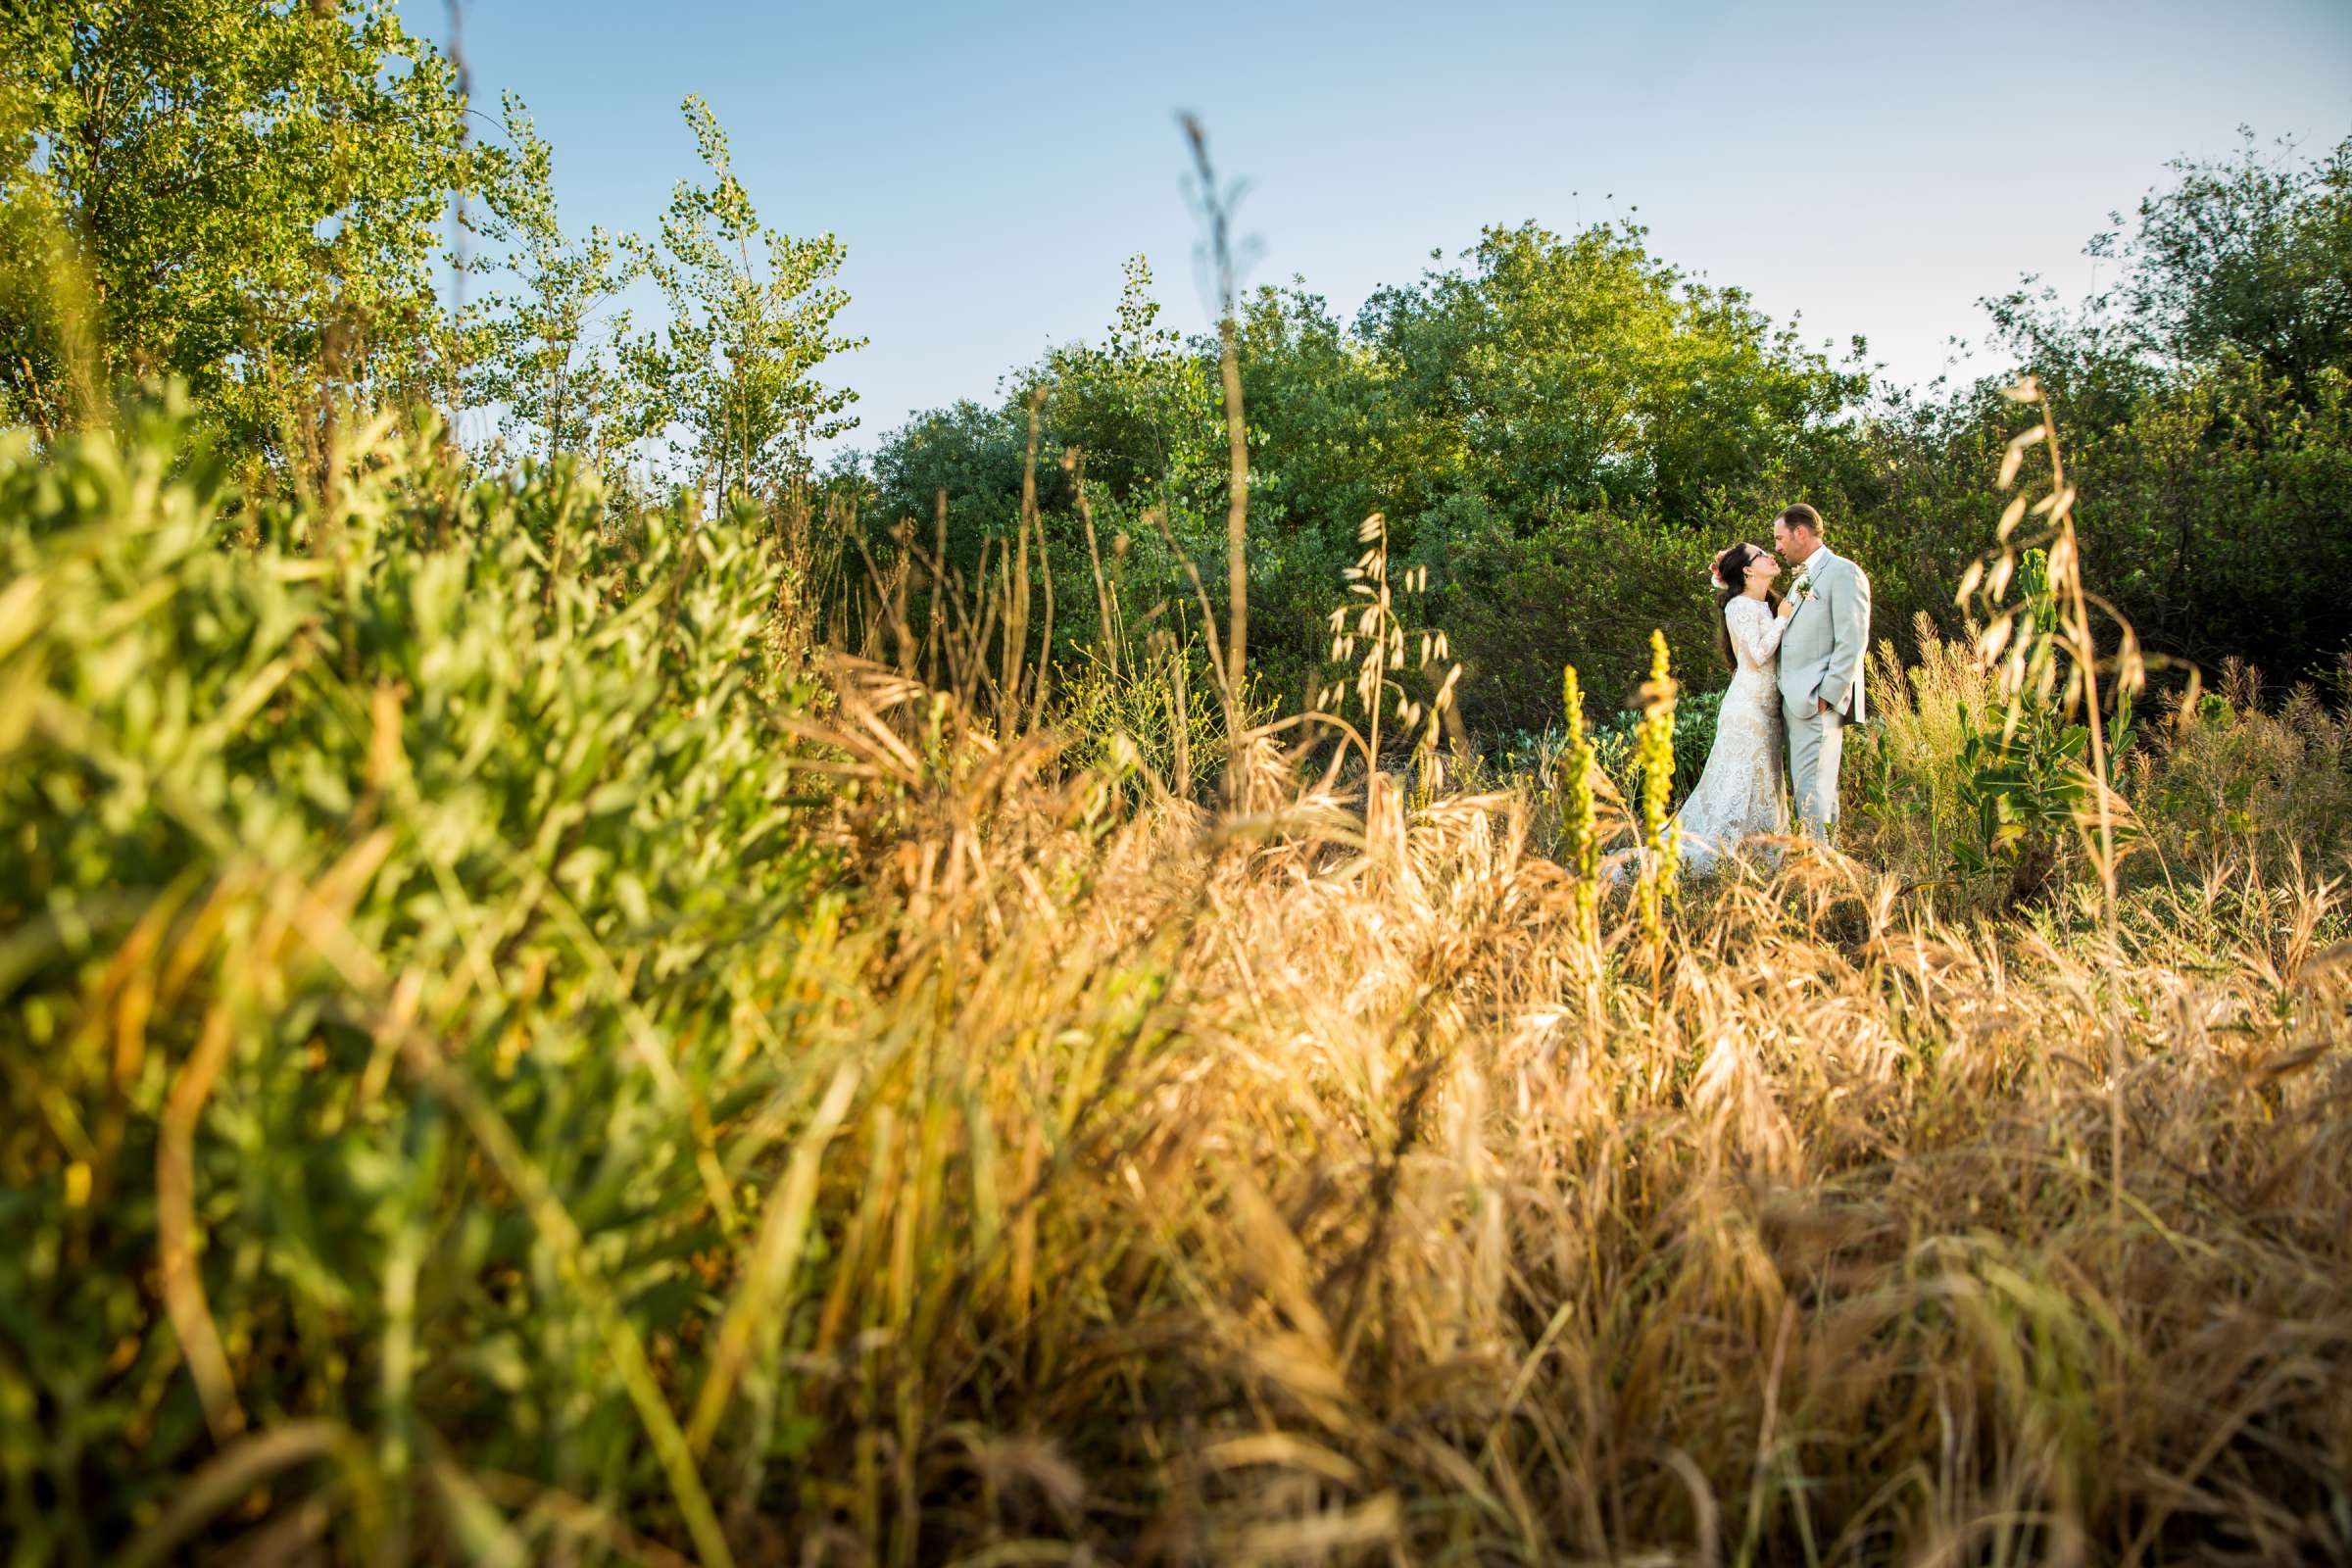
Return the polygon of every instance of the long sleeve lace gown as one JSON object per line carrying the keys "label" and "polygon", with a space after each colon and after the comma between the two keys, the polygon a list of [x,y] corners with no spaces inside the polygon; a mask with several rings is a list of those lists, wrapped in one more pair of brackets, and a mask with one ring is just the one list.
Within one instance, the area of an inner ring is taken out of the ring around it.
{"label": "long sleeve lace gown", "polygon": [[1739,667],[1723,699],[1714,743],[1699,780],[1679,810],[1682,863],[1693,872],[1706,872],[1730,856],[1755,853],[1756,847],[1741,850],[1742,841],[1758,835],[1786,835],[1790,821],[1784,790],[1785,753],[1777,677],[1779,648],[1788,619],[1776,617],[1765,601],[1740,596],[1725,605],[1726,623]]}

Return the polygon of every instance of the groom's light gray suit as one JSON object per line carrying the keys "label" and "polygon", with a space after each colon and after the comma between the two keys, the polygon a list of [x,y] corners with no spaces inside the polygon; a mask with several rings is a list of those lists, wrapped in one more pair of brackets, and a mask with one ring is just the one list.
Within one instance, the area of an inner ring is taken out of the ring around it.
{"label": "groom's light gray suit", "polygon": [[1871,583],[1859,567],[1822,545],[1805,563],[1799,575],[1809,573],[1811,590],[1793,612],[1780,647],[1778,681],[1788,738],[1790,778],[1796,815],[1805,831],[1825,841],[1834,840],[1843,728],[1865,720],[1864,659],[1870,635]]}

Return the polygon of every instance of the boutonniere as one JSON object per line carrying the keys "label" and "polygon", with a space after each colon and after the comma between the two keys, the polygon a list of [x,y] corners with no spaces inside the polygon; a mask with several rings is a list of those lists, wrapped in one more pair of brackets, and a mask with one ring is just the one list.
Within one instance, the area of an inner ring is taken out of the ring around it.
{"label": "boutonniere", "polygon": [[1813,596],[1813,583],[1810,569],[1800,573],[1791,584],[1790,593],[1800,606]]}

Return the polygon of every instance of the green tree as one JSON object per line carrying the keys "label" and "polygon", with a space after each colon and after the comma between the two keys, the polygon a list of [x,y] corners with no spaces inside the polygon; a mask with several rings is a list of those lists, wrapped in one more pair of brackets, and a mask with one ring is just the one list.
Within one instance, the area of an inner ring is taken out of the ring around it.
{"label": "green tree", "polygon": [[920,413],[882,438],[868,460],[878,494],[872,515],[884,525],[908,517],[929,528],[939,495],[946,495],[952,545],[959,554],[967,541],[976,553],[979,530],[1011,517],[1020,494],[1025,449],[1025,423],[1010,403],[984,404],[966,399],[947,408]]}
{"label": "green tree", "polygon": [[1236,345],[1251,433],[1250,560],[1253,657],[1274,690],[1295,695],[1320,675],[1330,641],[1326,618],[1360,549],[1358,530],[1376,513],[1413,526],[1412,507],[1433,457],[1424,438],[1443,432],[1398,397],[1390,365],[1332,315],[1326,301],[1296,278],[1290,285],[1260,287],[1242,304]]}
{"label": "green tree", "polygon": [[[1107,588],[1141,612],[1165,602],[1187,626],[1199,617],[1187,560],[1199,570],[1213,603],[1222,603],[1221,552],[1227,470],[1213,349],[1161,324],[1149,262],[1141,254],[1127,260],[1117,311],[1102,337],[1055,346],[1038,361],[1004,377],[994,403],[964,402],[918,416],[885,437],[870,457],[876,503],[866,512],[877,537],[903,517],[914,519],[916,537],[930,547],[937,497],[948,499],[948,564],[973,582],[987,541],[1014,542],[1027,466],[1029,405],[1042,396],[1036,478],[1043,559],[1032,566],[1040,581],[1049,565],[1067,600],[1076,583],[1091,600],[1095,561],[1102,559]],[[1101,620],[1097,613],[1064,613],[1057,618],[1056,653],[1075,658]],[[1090,552],[1076,509],[1080,471],[1095,517],[1098,545]]]}
{"label": "green tree", "polygon": [[[0,9],[0,103],[6,103],[0,205],[10,213],[9,277],[0,289],[0,393],[8,419],[53,430],[78,416],[71,389],[78,377],[97,389],[125,374],[176,374],[237,438],[267,444],[282,427],[284,386],[316,372],[365,401],[454,400],[458,336],[436,294],[451,204],[506,177],[506,154],[468,142],[463,95],[451,61],[404,29],[391,0],[55,0]],[[95,365],[75,366],[68,344],[78,331]],[[57,310],[78,300],[88,319],[62,321]]]}
{"label": "green tree", "polygon": [[[1800,347],[1793,327],[1776,328],[1739,290],[1704,286],[1647,251],[1642,227],[1628,223],[1593,226],[1566,240],[1533,223],[1489,229],[1459,268],[1375,293],[1359,318],[1357,332],[1391,360],[1410,403],[1446,424],[1458,442],[1462,475],[1523,528],[1534,528],[1543,517],[1629,501],[1676,520],[1704,516],[1710,488],[1770,481],[1787,469],[1798,432],[1856,404],[1868,381]],[[1428,501],[1451,486],[1448,466],[1439,466]]]}
{"label": "green tree", "polygon": [[1403,513],[1418,487],[1448,467],[1442,433],[1397,397],[1395,365],[1352,334],[1331,313],[1327,302],[1296,277],[1290,285],[1261,287],[1245,303],[1240,321],[1239,347],[1246,406],[1250,412],[1253,449],[1266,455],[1252,477],[1251,515],[1266,525],[1259,531],[1281,541],[1320,535],[1352,560],[1356,530],[1373,512]]}
{"label": "green tree", "polygon": [[[2345,640],[2339,584],[2352,568],[2352,530],[2345,527],[2342,497],[2352,473],[2352,138],[2312,160],[2267,156],[2250,134],[2230,160],[2173,163],[2174,184],[2144,197],[2128,231],[2121,216],[2085,248],[2122,274],[2106,291],[2072,306],[2033,279],[1987,305],[1997,333],[2054,395],[2082,503],[2080,516],[2086,576],[2159,652],[2212,666],[2234,656],[2290,678],[2329,666]],[[1964,395],[1967,415],[1990,431],[2004,418],[1988,382]]]}
{"label": "green tree", "polygon": [[715,116],[699,96],[688,96],[682,110],[713,181],[706,186],[680,181],[661,227],[661,250],[646,252],[647,267],[667,302],[671,317],[663,333],[633,340],[629,360],[651,388],[662,422],[682,427],[672,451],[725,493],[739,487],[762,491],[808,476],[808,443],[847,432],[857,421],[844,414],[857,397],[853,390],[821,386],[811,373],[835,354],[862,347],[865,340],[837,336],[831,324],[850,299],[834,282],[847,252],[835,235],[796,238],[764,225],[732,168],[726,136]]}
{"label": "green tree", "polygon": [[1173,519],[1223,508],[1224,460],[1223,433],[1211,365],[1179,332],[1159,324],[1160,305],[1152,296],[1152,274],[1146,257],[1138,253],[1124,264],[1122,294],[1113,321],[1100,345],[1084,341],[1054,348],[1036,368],[1013,380],[1013,401],[1018,404],[1035,385],[1048,388],[1045,417],[1056,447],[1077,446],[1087,453],[1089,482],[1101,497],[1115,504],[1159,504]]}
{"label": "green tree", "polygon": [[2281,160],[2265,160],[2248,130],[2236,158],[2219,162],[2175,161],[2176,187],[2141,201],[2136,233],[2125,243],[2113,231],[2093,241],[2090,253],[2119,258],[2127,270],[2117,293],[2142,343],[2175,364],[2207,365],[2228,354],[2258,360],[2308,396],[2321,370],[2352,365],[2352,136],[2319,158],[2293,163],[2291,142],[2281,144]]}
{"label": "green tree", "polygon": [[623,372],[613,351],[630,333],[625,311],[599,327],[596,317],[643,273],[644,256],[633,240],[593,226],[583,239],[566,238],[561,227],[552,179],[552,152],[519,100],[510,93],[502,99],[504,121],[514,161],[514,176],[492,195],[484,233],[507,247],[502,266],[514,284],[480,303],[473,314],[481,352],[470,368],[466,390],[471,406],[499,411],[499,443],[553,461],[562,454],[585,455],[604,466],[614,465],[630,444],[651,433],[652,414],[643,384]]}

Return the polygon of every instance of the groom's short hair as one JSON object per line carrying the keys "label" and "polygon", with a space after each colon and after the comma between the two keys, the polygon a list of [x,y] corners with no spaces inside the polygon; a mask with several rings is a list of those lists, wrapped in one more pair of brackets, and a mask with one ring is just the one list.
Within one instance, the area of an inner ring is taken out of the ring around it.
{"label": "groom's short hair", "polygon": [[1823,521],[1817,511],[1808,504],[1796,503],[1785,509],[1779,515],[1778,520],[1791,528],[1801,527],[1809,530],[1818,538],[1824,531]]}

